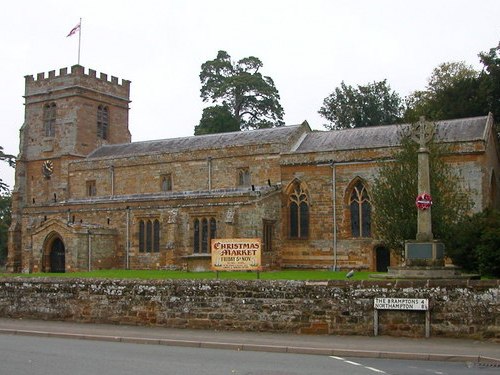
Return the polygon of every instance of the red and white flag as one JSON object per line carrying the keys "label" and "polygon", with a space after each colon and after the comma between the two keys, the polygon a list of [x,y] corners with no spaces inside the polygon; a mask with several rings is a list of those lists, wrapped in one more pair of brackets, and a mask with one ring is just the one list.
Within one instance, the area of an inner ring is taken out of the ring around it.
{"label": "red and white flag", "polygon": [[71,29],[72,30],[68,33],[67,37],[74,35],[80,28],[81,24],[79,22],[75,27]]}

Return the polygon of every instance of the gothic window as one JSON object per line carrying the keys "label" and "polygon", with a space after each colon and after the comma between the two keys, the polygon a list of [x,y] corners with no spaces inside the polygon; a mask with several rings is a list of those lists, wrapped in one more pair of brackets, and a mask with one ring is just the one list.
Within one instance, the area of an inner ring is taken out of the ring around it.
{"label": "gothic window", "polygon": [[172,191],[172,175],[170,174],[164,174],[166,175],[162,175],[160,180],[161,182],[161,191],[164,192]]}
{"label": "gothic window", "polygon": [[238,186],[250,186],[251,182],[250,181],[250,172],[248,168],[239,168],[238,171]]}
{"label": "gothic window", "polygon": [[160,246],[160,223],[158,219],[145,219],[139,221],[139,252],[159,252]]}
{"label": "gothic window", "polygon": [[44,125],[44,133],[45,137],[53,137],[55,136],[55,132],[56,110],[56,104],[54,103],[49,103],[51,104],[46,104],[44,107],[43,115]]}
{"label": "gothic window", "polygon": [[349,202],[351,218],[351,229],[352,237],[371,237],[371,205],[369,196],[365,186],[361,181],[358,181],[353,188],[350,195],[350,200]]}
{"label": "gothic window", "polygon": [[96,181],[94,180],[89,180],[91,181],[86,181],[86,192],[87,196],[96,196]]}
{"label": "gothic window", "polygon": [[266,252],[271,252],[272,250],[272,245],[274,226],[274,221],[272,220],[265,220],[264,218],[263,223],[263,251]]}
{"label": "gothic window", "polygon": [[108,107],[101,105],[98,106],[97,115],[97,137],[106,140],[108,139],[108,135],[109,119]]}
{"label": "gothic window", "polygon": [[209,218],[198,218],[194,219],[193,246],[193,253],[198,254],[206,254],[210,253],[210,244],[212,239],[216,238],[216,222],[215,218],[211,217]]}
{"label": "gothic window", "polygon": [[289,234],[290,238],[304,239],[308,237],[309,223],[309,203],[307,194],[303,186],[297,181],[293,185],[292,191],[289,195]]}

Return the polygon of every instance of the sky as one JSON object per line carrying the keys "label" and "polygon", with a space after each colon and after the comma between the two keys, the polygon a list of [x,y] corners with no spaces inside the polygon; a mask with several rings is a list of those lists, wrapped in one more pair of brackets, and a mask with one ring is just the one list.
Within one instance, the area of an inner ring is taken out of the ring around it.
{"label": "sky", "polygon": [[[201,65],[206,61],[215,59],[219,50],[227,51],[234,61],[250,56],[257,56],[264,64],[260,72],[273,78],[280,95],[286,125],[300,124],[306,119],[313,129],[324,130],[326,121],[317,114],[325,99],[342,82],[355,86],[386,79],[393,90],[403,97],[416,90],[424,89],[433,69],[443,62],[463,61],[481,70],[478,54],[498,45],[500,38],[500,1],[496,0],[306,0],[257,0],[249,1],[227,0],[24,0],[4,2],[0,14],[0,113],[1,145],[6,153],[17,155],[19,151],[19,131],[24,119],[24,76],[70,67],[78,63],[78,35],[65,37],[82,18],[80,57],[80,66],[131,81],[131,96],[129,126],[134,141],[191,136],[201,117],[203,108],[211,104],[201,101],[199,76]],[[0,162],[0,178],[13,188],[15,170]]]}

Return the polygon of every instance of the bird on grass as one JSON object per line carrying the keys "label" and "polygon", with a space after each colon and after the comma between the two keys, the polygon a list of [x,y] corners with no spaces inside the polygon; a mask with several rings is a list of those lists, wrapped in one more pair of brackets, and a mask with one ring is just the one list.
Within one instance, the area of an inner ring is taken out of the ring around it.
{"label": "bird on grass", "polygon": [[348,279],[353,277],[354,275],[354,270],[350,270],[346,275],[346,279],[347,277]]}

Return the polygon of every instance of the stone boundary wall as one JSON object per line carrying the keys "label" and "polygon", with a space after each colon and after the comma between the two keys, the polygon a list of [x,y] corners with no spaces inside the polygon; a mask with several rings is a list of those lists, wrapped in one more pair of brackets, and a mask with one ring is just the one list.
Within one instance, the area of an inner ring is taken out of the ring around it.
{"label": "stone boundary wall", "polygon": [[[461,337],[500,340],[500,280],[464,281],[271,281],[263,280],[121,280],[49,278],[0,278],[0,317],[155,326],[204,329],[347,335],[373,335],[374,297],[405,298],[428,298],[431,311],[431,336]],[[425,333],[425,312],[379,310],[379,335],[423,337]]]}

